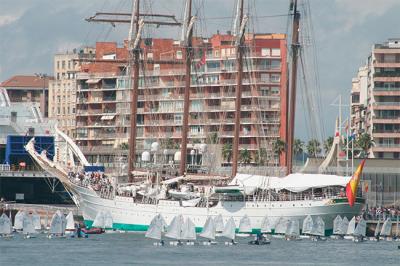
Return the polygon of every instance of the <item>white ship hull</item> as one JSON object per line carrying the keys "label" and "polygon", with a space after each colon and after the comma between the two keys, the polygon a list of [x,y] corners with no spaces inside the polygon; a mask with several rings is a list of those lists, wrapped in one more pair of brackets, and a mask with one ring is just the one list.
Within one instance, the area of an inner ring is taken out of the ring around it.
{"label": "white ship hull", "polygon": [[179,205],[179,201],[165,200],[160,200],[158,205],[150,204],[134,203],[133,198],[116,196],[113,200],[101,198],[93,190],[73,185],[71,191],[75,195],[82,213],[86,225],[90,227],[97,213],[101,211],[109,211],[112,215],[114,224],[113,228],[117,230],[136,231],[146,231],[150,223],[154,216],[160,213],[169,224],[175,215],[181,214],[185,217],[190,217],[195,224],[197,230],[201,230],[208,216],[216,216],[221,214],[225,222],[228,218],[233,217],[238,228],[240,219],[245,215],[249,216],[253,231],[259,231],[262,220],[267,214],[271,219],[276,221],[281,217],[292,219],[298,219],[301,223],[307,215],[318,216],[322,217],[325,223],[326,233],[332,232],[334,218],[338,215],[345,216],[349,219],[361,213],[363,204],[356,202],[354,206],[350,207],[345,198],[335,199],[304,200],[298,201],[272,201],[252,202],[230,201],[221,201],[214,207],[183,207]]}

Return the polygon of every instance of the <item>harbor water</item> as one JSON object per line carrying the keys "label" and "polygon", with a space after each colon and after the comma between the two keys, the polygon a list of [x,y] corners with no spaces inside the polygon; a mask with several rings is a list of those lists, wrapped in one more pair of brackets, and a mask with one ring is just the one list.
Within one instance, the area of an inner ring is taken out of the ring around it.
{"label": "harbor water", "polygon": [[203,265],[336,265],[399,265],[400,251],[397,247],[400,242],[388,242],[384,241],[378,242],[367,241],[362,243],[356,243],[346,240],[328,240],[324,242],[313,242],[309,240],[295,241],[286,241],[279,239],[272,239],[271,245],[259,246],[253,246],[246,244],[251,238],[239,238],[237,246],[225,246],[221,238],[218,245],[210,246],[169,246],[168,241],[164,247],[153,246],[154,241],[146,239],[143,234],[127,233],[116,233],[114,234],[92,235],[87,239],[47,239],[44,234],[32,239],[23,239],[22,235],[17,235],[12,239],[8,240],[0,238],[0,265]]}

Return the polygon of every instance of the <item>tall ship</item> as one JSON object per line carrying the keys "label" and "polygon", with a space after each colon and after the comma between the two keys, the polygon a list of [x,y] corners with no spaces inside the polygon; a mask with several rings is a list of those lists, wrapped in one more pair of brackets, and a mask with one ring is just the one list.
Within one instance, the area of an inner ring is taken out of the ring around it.
{"label": "tall ship", "polygon": [[[193,222],[197,230],[201,230],[209,217],[221,217],[224,223],[232,219],[238,226],[242,217],[247,217],[252,231],[259,231],[266,216],[274,224],[283,219],[303,221],[307,216],[321,217],[325,223],[326,233],[332,232],[333,221],[337,215],[350,219],[360,214],[366,201],[360,197],[356,197],[353,206],[349,205],[344,189],[350,180],[351,176],[319,174],[292,173],[293,149],[296,89],[297,61],[299,50],[299,24],[300,16],[297,6],[297,0],[291,2],[291,16],[293,20],[291,74],[290,78],[289,103],[286,111],[289,116],[288,123],[287,175],[283,177],[238,173],[239,151],[239,140],[241,121],[242,88],[244,83],[243,66],[248,60],[245,56],[246,51],[245,35],[248,16],[244,14],[244,0],[238,0],[233,36],[236,65],[234,127],[232,149],[232,173],[228,176],[204,174],[200,176],[188,175],[187,152],[188,145],[190,90],[192,80],[193,52],[193,33],[196,17],[191,15],[192,5],[191,0],[186,0],[185,15],[182,24],[182,46],[185,66],[181,150],[175,156],[179,161],[179,176],[169,176],[163,169],[151,167],[145,171],[136,167],[136,149],[137,109],[140,67],[145,60],[141,54],[142,32],[147,23],[156,24],[140,11],[139,0],[135,0],[132,6],[129,37],[127,43],[130,56],[127,71],[131,77],[130,122],[129,150],[126,171],[122,163],[118,173],[104,175],[104,169],[90,164],[74,141],[61,131],[56,128],[55,140],[56,144],[55,153],[51,158],[43,151],[39,153],[35,147],[35,138],[31,139],[26,146],[26,150],[43,169],[58,178],[63,184],[82,213],[86,226],[91,227],[97,216],[106,213],[112,220],[112,230],[146,231],[154,217],[161,215],[168,224],[177,216],[189,217]],[[149,161],[150,152],[142,152],[142,161]],[[205,154],[207,150],[206,144],[198,144],[199,149]],[[155,142],[152,148],[157,149],[159,144]],[[129,183],[120,182],[126,177]],[[157,13],[156,17],[163,16]]]}

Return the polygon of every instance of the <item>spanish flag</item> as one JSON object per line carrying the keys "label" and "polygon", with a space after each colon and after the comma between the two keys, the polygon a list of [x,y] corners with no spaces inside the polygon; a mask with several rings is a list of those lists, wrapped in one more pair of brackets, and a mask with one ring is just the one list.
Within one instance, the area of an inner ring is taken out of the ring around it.
{"label": "spanish flag", "polygon": [[354,204],[356,197],[358,185],[359,184],[362,172],[366,159],[364,159],[360,164],[350,180],[347,184],[346,189],[346,195],[348,199],[349,205],[352,207]]}

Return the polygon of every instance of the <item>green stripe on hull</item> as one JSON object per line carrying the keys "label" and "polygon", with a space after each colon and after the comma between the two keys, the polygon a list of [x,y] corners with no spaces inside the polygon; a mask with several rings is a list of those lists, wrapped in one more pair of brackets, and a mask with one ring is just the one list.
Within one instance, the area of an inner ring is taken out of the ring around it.
{"label": "green stripe on hull", "polygon": [[[113,223],[113,229],[115,230],[130,231],[143,232],[147,231],[148,225],[125,224],[117,223]],[[93,223],[93,221],[88,220],[84,220],[84,222],[87,228],[91,228]],[[328,229],[330,230],[325,230],[325,236],[329,236],[333,234],[333,229]],[[261,229],[252,229],[252,234],[256,234],[261,232]],[[196,227],[196,233],[200,233],[202,231],[202,227]],[[274,230],[272,230],[272,234],[275,234]],[[236,233],[238,233],[238,229],[236,229]]]}

